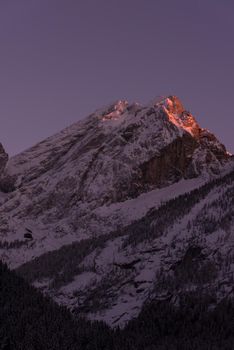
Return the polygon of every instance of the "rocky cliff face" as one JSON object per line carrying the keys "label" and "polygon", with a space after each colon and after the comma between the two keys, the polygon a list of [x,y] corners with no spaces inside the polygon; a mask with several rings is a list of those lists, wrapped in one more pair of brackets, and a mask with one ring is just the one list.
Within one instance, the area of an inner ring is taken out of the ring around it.
{"label": "rocky cliff face", "polygon": [[[94,313],[94,306],[90,305],[93,292],[97,298],[99,291],[106,293],[110,288],[110,295],[116,294],[117,304],[110,307],[106,305],[108,317],[113,313],[113,324],[133,316],[147,296],[148,284],[152,287],[155,279],[153,275],[160,264],[167,266],[167,259],[165,249],[172,254],[171,264],[175,264],[177,260],[172,253],[173,237],[180,234],[180,220],[186,222],[183,231],[186,238],[186,248],[195,230],[191,230],[187,237],[188,210],[193,210],[192,217],[200,210],[199,200],[203,201],[203,191],[195,204],[191,195],[191,208],[188,209],[186,196],[178,205],[183,211],[183,215],[177,211],[177,205],[164,208],[163,203],[199,187],[213,179],[217,179],[232,168],[233,160],[213,134],[200,127],[194,118],[183,106],[176,96],[163,97],[145,106],[119,101],[97,111],[86,118],[7,161],[7,157],[4,151],[0,149],[0,189],[0,257],[14,268],[34,260],[33,271],[39,271],[31,281],[46,289],[55,299],[70,305],[69,300],[81,311],[83,306],[89,309],[84,311],[90,315]],[[126,318],[122,318],[120,304],[123,310],[129,299],[131,311]],[[178,256],[185,243],[182,238],[177,240]],[[42,254],[49,254],[50,274],[39,272],[47,269],[47,255]],[[214,197],[221,193],[221,184],[218,193],[214,188]],[[121,290],[127,286],[127,297]],[[86,285],[92,294],[86,296]],[[79,301],[73,296],[81,292]],[[62,275],[65,280],[61,285],[59,279]],[[105,300],[105,296],[100,296],[99,300]],[[229,184],[224,183],[228,192]],[[222,217],[226,220],[226,211]],[[42,255],[41,260],[34,259]]]}
{"label": "rocky cliff face", "polygon": [[148,184],[161,187],[177,181],[182,178],[191,178],[205,172],[211,174],[218,171],[228,158],[225,147],[211,134],[207,130],[201,129],[191,114],[186,111],[179,100],[174,95],[148,106],[141,106],[137,104],[130,105],[125,101],[120,101],[95,113],[87,118],[10,160],[7,167],[2,181],[9,182],[9,188],[18,188],[31,183],[38,187],[41,180],[48,175],[47,183],[51,182],[49,187],[57,187],[65,192],[69,186],[73,193],[73,202],[84,201],[95,201],[99,203],[109,203],[123,200],[148,190]]}
{"label": "rocky cliff face", "polygon": [[[0,207],[0,212],[2,219],[0,226],[0,234],[3,239],[11,241],[15,240],[19,231],[22,238],[25,227],[33,227],[40,242],[42,236],[45,242],[40,247],[38,254],[46,248],[46,239],[53,239],[55,228],[59,233],[59,246],[63,241],[62,237],[69,236],[73,240],[92,235],[102,220],[100,207],[108,206],[129,200],[149,191],[167,186],[182,180],[202,177],[207,180],[211,177],[217,175],[230,158],[225,148],[214,136],[199,126],[193,116],[185,110],[178,98],[173,95],[166,98],[162,98],[146,106],[135,104],[130,105],[125,101],[119,101],[105,108],[99,110],[86,118],[9,160],[1,177],[0,184],[3,192],[8,193]],[[7,159],[3,152],[3,163],[4,167]],[[91,219],[92,225],[87,224]]]}
{"label": "rocky cliff face", "polygon": [[158,186],[164,186],[169,183],[178,181],[182,178],[190,178],[198,176],[200,172],[198,172],[195,168],[193,164],[193,155],[196,149],[199,147],[199,143],[189,134],[185,134],[181,137],[179,137],[167,146],[161,150],[160,155],[152,158],[141,166],[143,178],[143,183],[148,183],[152,185]]}

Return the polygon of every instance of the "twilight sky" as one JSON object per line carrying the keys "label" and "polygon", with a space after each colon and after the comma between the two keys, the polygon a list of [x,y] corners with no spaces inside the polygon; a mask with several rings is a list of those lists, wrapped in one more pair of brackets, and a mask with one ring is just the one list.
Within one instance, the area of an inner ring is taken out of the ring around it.
{"label": "twilight sky", "polygon": [[234,152],[234,113],[233,109],[234,95],[234,0],[0,0],[0,141],[11,155],[15,154],[87,115],[96,109],[118,99],[124,99],[146,103],[158,95],[177,95],[182,101],[186,108],[192,112],[202,127],[206,127],[217,135],[230,151]]}

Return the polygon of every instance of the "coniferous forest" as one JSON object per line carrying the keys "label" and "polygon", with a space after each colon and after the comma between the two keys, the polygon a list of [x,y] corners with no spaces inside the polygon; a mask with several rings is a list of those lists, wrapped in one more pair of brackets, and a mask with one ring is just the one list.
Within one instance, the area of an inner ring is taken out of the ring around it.
{"label": "coniferous forest", "polygon": [[192,293],[181,296],[179,303],[172,303],[169,299],[165,301],[152,301],[145,306],[137,318],[129,322],[125,328],[112,330],[102,322],[92,322],[74,317],[69,311],[44,296],[15,273],[9,270],[6,265],[0,263],[0,350],[85,350],[163,350],[191,350],[232,350],[234,346],[234,302],[230,300],[224,300],[215,306],[215,298],[212,294],[207,295],[203,293],[194,295]]}

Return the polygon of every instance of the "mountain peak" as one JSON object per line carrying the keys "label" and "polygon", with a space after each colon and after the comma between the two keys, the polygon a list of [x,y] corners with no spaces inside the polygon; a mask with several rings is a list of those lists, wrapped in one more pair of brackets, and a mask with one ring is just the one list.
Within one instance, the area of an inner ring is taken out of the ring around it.
{"label": "mountain peak", "polygon": [[117,101],[111,104],[102,114],[102,119],[103,121],[108,120],[113,120],[118,119],[119,116],[123,114],[126,110],[129,104],[128,105],[128,101],[124,100],[117,100]]}
{"label": "mountain peak", "polygon": [[[130,104],[125,100],[118,100],[107,107],[98,110],[90,116],[55,135],[45,140],[28,150],[10,159],[1,177],[1,187],[6,191],[19,187],[31,182],[39,183],[43,177],[48,178],[48,185],[51,181],[50,189],[56,185],[49,174],[54,174],[55,178],[61,177],[61,183],[68,176],[75,185],[75,191],[80,201],[93,201],[94,205],[98,203],[109,203],[119,201],[136,196],[150,188],[166,186],[183,178],[189,178],[198,176],[202,174],[216,174],[220,172],[223,165],[229,157],[224,146],[217,140],[215,136],[201,128],[191,114],[185,110],[177,96],[159,97],[152,103],[144,106],[136,103]],[[74,189],[72,184],[71,191]]]}
{"label": "mountain peak", "polygon": [[[159,96],[149,103],[145,105],[142,105],[138,103],[134,103],[130,104],[125,100],[118,100],[107,107],[103,109],[96,112],[96,115],[98,115],[98,119],[104,122],[109,122],[107,125],[113,128],[125,125],[129,125],[130,123],[134,123],[139,122],[144,120],[146,116],[151,116],[152,114],[159,118],[163,116],[179,130],[181,134],[185,131],[190,133],[193,137],[198,138],[201,130],[202,130],[191,113],[186,110],[183,105],[179,98],[171,95],[167,97]],[[151,123],[151,127],[153,127],[151,119],[147,117],[146,123]]]}
{"label": "mountain peak", "polygon": [[185,109],[182,103],[178,97],[173,95],[169,95],[171,96],[166,97],[162,102],[169,111],[177,114],[180,115],[185,111]]}
{"label": "mountain peak", "polygon": [[198,138],[200,134],[201,129],[199,125],[191,113],[185,109],[182,103],[178,97],[176,96],[168,96],[159,103],[160,106],[162,106],[170,121],[171,122],[178,127],[190,133],[193,137]]}

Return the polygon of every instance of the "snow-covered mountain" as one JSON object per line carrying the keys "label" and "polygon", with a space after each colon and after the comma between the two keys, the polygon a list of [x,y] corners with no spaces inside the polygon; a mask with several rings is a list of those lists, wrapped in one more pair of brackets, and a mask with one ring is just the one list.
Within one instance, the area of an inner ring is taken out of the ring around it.
{"label": "snow-covered mountain", "polygon": [[73,311],[93,319],[103,320],[112,326],[123,325],[128,321],[138,315],[144,303],[152,299],[169,300],[176,303],[182,293],[190,291],[196,291],[200,294],[209,294],[218,302],[225,298],[234,296],[233,280],[234,274],[234,170],[225,176],[208,183],[199,188],[170,200],[159,206],[148,211],[145,216],[122,229],[117,230],[108,234],[64,246],[57,250],[44,254],[36,259],[18,268],[18,272],[37,287],[50,295],[57,301],[70,307]]}
{"label": "snow-covered mountain", "polygon": [[[122,324],[138,314],[144,302],[151,297],[177,297],[176,289],[204,287],[216,288],[221,296],[230,292],[230,279],[233,274],[233,259],[231,252],[233,245],[233,159],[214,135],[201,127],[175,96],[158,99],[146,106],[119,101],[105,108],[100,109],[90,116],[7,161],[5,151],[0,148],[0,238],[1,258],[32,282],[60,302],[70,306],[76,312],[81,312],[92,318],[102,319],[113,325]],[[190,275],[193,270],[198,272],[194,279]]]}

